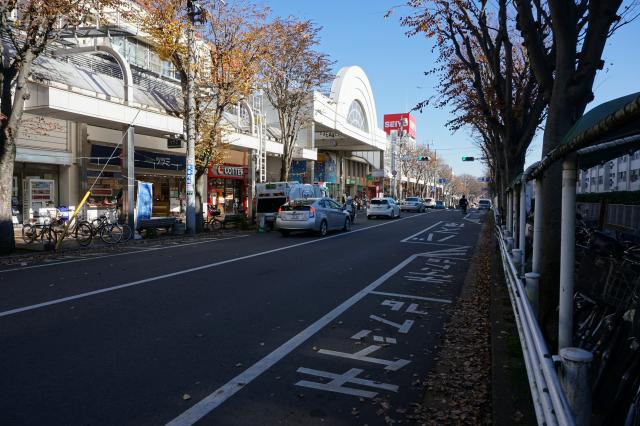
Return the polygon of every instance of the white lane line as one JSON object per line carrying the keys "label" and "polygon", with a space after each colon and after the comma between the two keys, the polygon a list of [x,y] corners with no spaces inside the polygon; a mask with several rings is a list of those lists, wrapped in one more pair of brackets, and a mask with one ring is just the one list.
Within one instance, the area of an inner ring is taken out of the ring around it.
{"label": "white lane line", "polygon": [[443,223],[443,221],[439,221],[429,227],[418,232],[400,241],[403,242],[409,242],[410,239],[414,238],[423,233]]}
{"label": "white lane line", "polygon": [[133,254],[138,253],[144,253],[152,251],[174,248],[185,246],[201,244],[212,242],[222,241],[246,237],[250,235],[241,235],[237,236],[220,238],[214,238],[193,242],[176,245],[170,245],[158,247],[125,247],[128,248],[135,248],[135,250],[131,251],[107,255],[99,257],[94,256],[90,257],[74,258],[73,260],[69,260],[57,262],[53,259],[49,260],[45,258],[45,262],[50,262],[50,263],[0,270],[0,273],[12,272],[58,265],[85,261],[94,260]]}
{"label": "white lane line", "polygon": [[[19,313],[83,298],[134,286],[182,275],[231,263],[298,247],[316,243],[377,227],[393,224],[403,220],[419,216],[419,215],[394,220],[393,221],[354,230],[326,237],[278,248],[213,263],[165,274],[110,287],[88,292],[23,307],[0,312],[0,318]],[[131,252],[126,254],[132,254]]]}
{"label": "white lane line", "polygon": [[403,242],[408,243],[419,244],[428,245],[443,246],[454,247],[458,247],[461,245],[457,244],[453,244],[441,243],[422,241],[403,241]]}
{"label": "white lane line", "polygon": [[452,303],[452,301],[448,299],[442,299],[417,296],[406,294],[392,293],[386,292],[372,291],[369,293],[377,295],[395,297],[402,298],[406,298],[420,300],[435,302],[446,303]]}
{"label": "white lane line", "polygon": [[418,255],[413,255],[408,258],[338,306],[285,343],[206,397],[168,423],[167,426],[180,426],[193,424],[211,412],[244,387],[278,362],[344,312],[362,299],[368,294],[415,259]]}

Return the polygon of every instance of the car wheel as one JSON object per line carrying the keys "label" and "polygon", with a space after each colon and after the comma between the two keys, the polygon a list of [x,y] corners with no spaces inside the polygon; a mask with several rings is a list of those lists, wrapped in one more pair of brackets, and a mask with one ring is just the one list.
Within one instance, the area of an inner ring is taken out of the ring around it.
{"label": "car wheel", "polygon": [[400,218],[401,216],[401,212],[399,212],[397,218]]}
{"label": "car wheel", "polygon": [[327,222],[323,220],[321,223],[319,233],[320,236],[322,237],[326,236],[328,231],[328,227]]}
{"label": "car wheel", "polygon": [[286,237],[290,235],[290,230],[281,229],[280,232],[283,237]]}
{"label": "car wheel", "polygon": [[373,219],[371,218],[373,217],[368,215],[367,218],[369,220]]}
{"label": "car wheel", "polygon": [[351,230],[351,222],[349,218],[346,218],[345,221],[343,229],[343,231],[347,232]]}

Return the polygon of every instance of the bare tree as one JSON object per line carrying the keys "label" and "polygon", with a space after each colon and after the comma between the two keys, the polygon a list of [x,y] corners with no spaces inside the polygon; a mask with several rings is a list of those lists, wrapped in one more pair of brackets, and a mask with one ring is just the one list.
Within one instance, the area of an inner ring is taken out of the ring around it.
{"label": "bare tree", "polygon": [[117,0],[7,0],[0,3],[0,53],[2,57],[0,64],[0,241],[0,252],[5,253],[12,251],[15,247],[12,219],[11,192],[16,150],[16,140],[23,114],[25,102],[30,96],[28,84],[34,60],[42,54],[48,46],[55,42],[66,28],[79,25],[87,21],[89,17],[99,13],[105,8],[118,6]]}
{"label": "bare tree", "polygon": [[[559,145],[563,138],[583,113],[588,103],[593,100],[592,86],[597,72],[603,68],[602,56],[606,42],[614,31],[634,18],[632,4],[619,11],[623,0],[532,0],[516,0],[518,24],[532,69],[538,82],[545,100],[549,106],[545,126],[543,142],[543,155],[549,153]],[[544,174],[542,198],[545,206],[543,222],[542,250],[544,255],[541,261],[540,305],[541,320],[549,336],[553,337],[557,331],[555,325],[558,296],[560,249],[561,187],[562,174],[561,164],[557,163]],[[546,38],[541,35],[540,28],[551,28],[551,38]]]}
{"label": "bare tree", "polygon": [[265,61],[265,71],[267,83],[266,96],[277,112],[281,134],[280,141],[283,145],[280,179],[287,182],[289,176],[294,147],[300,128],[311,121],[313,113],[311,108],[314,91],[319,89],[334,77],[329,73],[332,64],[327,55],[316,51],[315,47],[319,44],[319,33],[321,29],[308,20],[300,20],[290,17],[286,19],[278,18],[269,25],[268,31],[272,48]]}

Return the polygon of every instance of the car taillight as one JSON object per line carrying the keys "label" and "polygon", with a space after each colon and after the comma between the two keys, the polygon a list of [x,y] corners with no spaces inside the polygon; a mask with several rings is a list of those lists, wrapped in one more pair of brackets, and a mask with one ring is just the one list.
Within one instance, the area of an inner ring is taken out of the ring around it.
{"label": "car taillight", "polygon": [[282,208],[279,208],[277,212],[277,215],[279,215],[283,212]]}
{"label": "car taillight", "polygon": [[315,208],[311,207],[309,211],[309,217],[311,218],[315,217]]}

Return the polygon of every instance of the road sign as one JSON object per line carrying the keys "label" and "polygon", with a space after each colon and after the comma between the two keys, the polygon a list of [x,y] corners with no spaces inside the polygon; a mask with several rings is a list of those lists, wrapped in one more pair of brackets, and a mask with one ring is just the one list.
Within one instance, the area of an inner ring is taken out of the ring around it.
{"label": "road sign", "polygon": [[438,181],[438,183],[445,184],[449,181],[448,179],[444,178],[439,178]]}
{"label": "road sign", "polygon": [[404,155],[403,157],[402,155],[400,159],[403,161],[409,161],[413,159],[413,157],[409,155]]}

